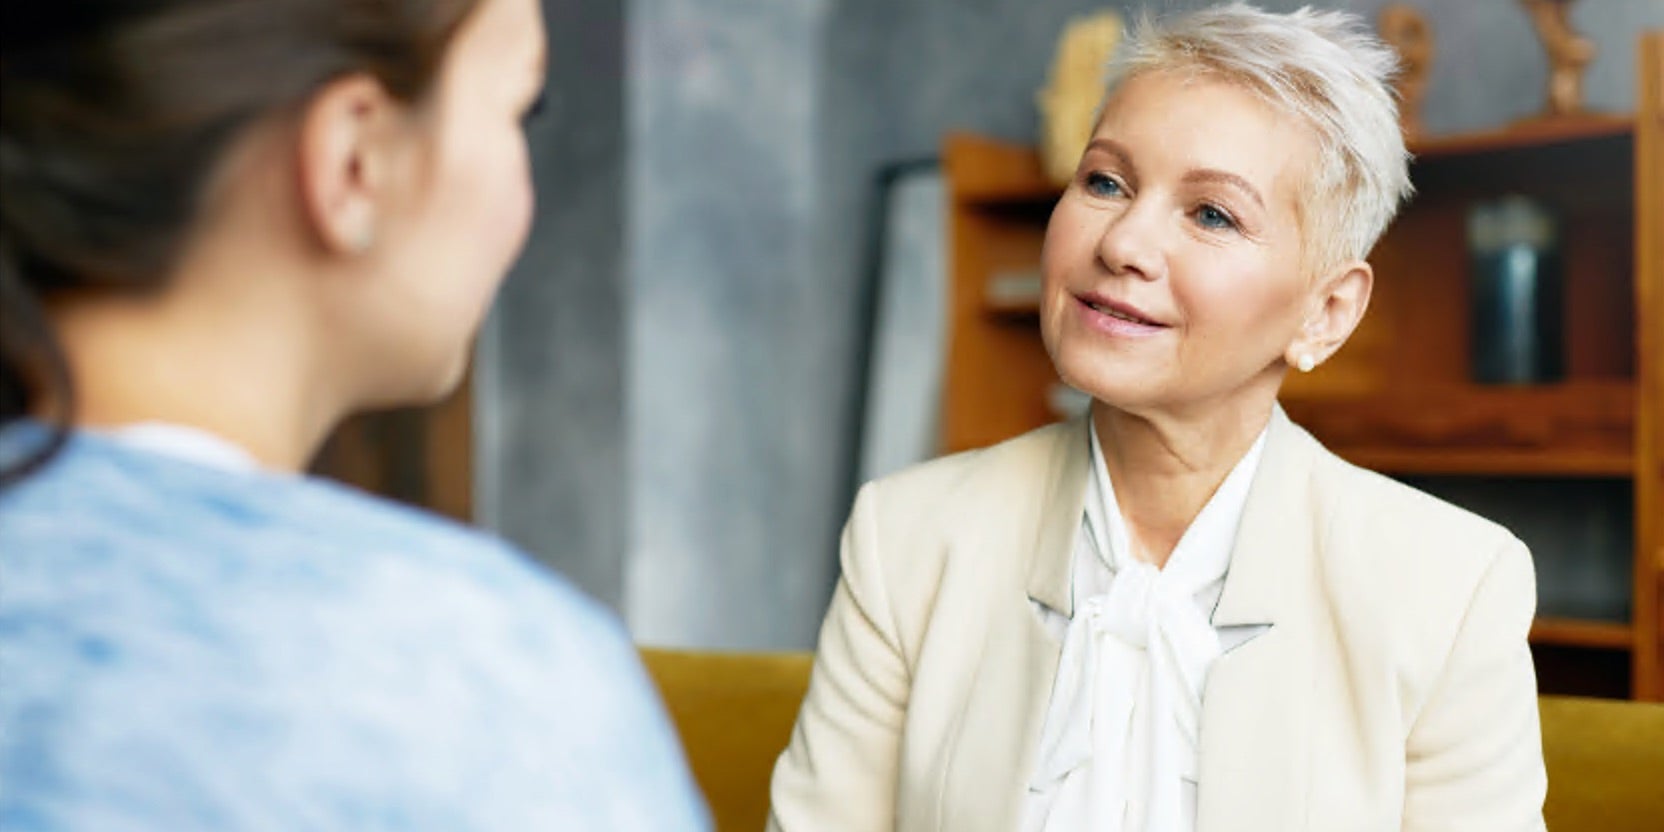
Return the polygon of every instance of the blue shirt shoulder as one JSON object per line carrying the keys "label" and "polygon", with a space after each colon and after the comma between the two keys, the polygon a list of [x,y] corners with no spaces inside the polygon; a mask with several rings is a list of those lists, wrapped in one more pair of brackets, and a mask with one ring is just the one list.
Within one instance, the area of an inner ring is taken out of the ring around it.
{"label": "blue shirt shoulder", "polygon": [[0,828],[15,830],[597,829],[650,830],[705,829],[706,816],[669,725],[625,633],[609,611],[494,537],[315,479],[208,468],[90,436],[78,436],[51,466],[0,495]]}

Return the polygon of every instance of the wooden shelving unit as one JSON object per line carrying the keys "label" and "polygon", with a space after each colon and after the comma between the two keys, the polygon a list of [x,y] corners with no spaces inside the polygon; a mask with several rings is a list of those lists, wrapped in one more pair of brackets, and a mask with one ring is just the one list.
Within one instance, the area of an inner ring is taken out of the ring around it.
{"label": "wooden shelving unit", "polygon": [[360,415],[347,420],[332,435],[313,462],[312,471],[360,489],[426,509],[466,523],[473,519],[472,465],[472,374],[447,399],[431,406]]}
{"label": "wooden shelving unit", "polygon": [[1535,621],[1531,630],[1531,640],[1535,643],[1561,646],[1619,650],[1629,650],[1634,644],[1634,628],[1620,622],[1600,622],[1540,617]]}
{"label": "wooden shelving unit", "polygon": [[[1570,490],[1591,479],[1629,481],[1634,497],[1634,579],[1614,592],[1627,597],[1628,621],[1541,618],[1531,632],[1546,690],[1619,693],[1664,701],[1664,621],[1658,596],[1664,591],[1664,32],[1643,37],[1638,114],[1522,124],[1505,130],[1432,138],[1412,145],[1417,196],[1370,256],[1378,274],[1371,312],[1345,349],[1310,376],[1291,375],[1282,399],[1287,412],[1343,457],[1366,467],[1401,476],[1549,479]],[[967,134],[947,138],[943,154],[950,189],[951,339],[942,435],[947,452],[984,446],[1065,416],[1053,410],[1057,380],[1037,335],[1038,264],[1045,223],[1061,189],[1044,178],[1034,150]],[[1564,269],[1565,380],[1534,386],[1485,386],[1469,381],[1469,279],[1464,217],[1475,200],[1522,193],[1554,208],[1560,221]],[[1539,559],[1578,554],[1539,552]]]}
{"label": "wooden shelving unit", "polygon": [[1626,136],[1634,130],[1634,120],[1628,117],[1593,114],[1573,119],[1529,120],[1508,128],[1447,136],[1433,136],[1416,143],[1412,149],[1418,159],[1426,160],[1446,156],[1463,156],[1519,148],[1534,148],[1594,139]]}

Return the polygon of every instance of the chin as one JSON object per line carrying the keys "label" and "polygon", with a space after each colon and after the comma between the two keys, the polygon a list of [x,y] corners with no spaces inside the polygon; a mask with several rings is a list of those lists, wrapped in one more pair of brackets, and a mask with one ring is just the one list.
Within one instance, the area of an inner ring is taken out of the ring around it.
{"label": "chin", "polygon": [[431,406],[445,399],[457,390],[466,375],[469,353],[461,350],[450,356],[425,355],[413,347],[398,366],[382,365],[387,370],[377,378],[374,392],[366,397],[361,406],[367,409],[390,409]]}
{"label": "chin", "polygon": [[437,372],[430,374],[430,381],[423,393],[411,403],[423,406],[435,404],[447,398],[457,390],[465,378],[470,364],[468,352],[461,352]]}
{"label": "chin", "polygon": [[1125,410],[1139,410],[1164,400],[1168,385],[1151,378],[1153,374],[1147,367],[1129,366],[1138,363],[1121,356],[1096,354],[1091,351],[1065,345],[1053,351],[1054,368],[1063,382],[1088,395],[1095,401],[1114,408]]}

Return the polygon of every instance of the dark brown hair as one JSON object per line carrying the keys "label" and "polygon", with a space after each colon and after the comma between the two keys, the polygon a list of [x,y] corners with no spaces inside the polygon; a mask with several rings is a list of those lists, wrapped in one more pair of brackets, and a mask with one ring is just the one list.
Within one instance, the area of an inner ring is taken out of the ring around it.
{"label": "dark brown hair", "polygon": [[477,0],[48,0],[34,3],[8,3],[0,33],[0,427],[24,417],[46,400],[55,404],[49,440],[0,472],[1,488],[43,464],[64,442],[75,400],[67,363],[46,315],[45,304],[53,296],[71,292],[159,291],[193,225],[207,182],[234,140],[256,124],[298,112],[324,84],[347,75],[366,72],[400,100],[414,104],[428,94],[447,46]]}

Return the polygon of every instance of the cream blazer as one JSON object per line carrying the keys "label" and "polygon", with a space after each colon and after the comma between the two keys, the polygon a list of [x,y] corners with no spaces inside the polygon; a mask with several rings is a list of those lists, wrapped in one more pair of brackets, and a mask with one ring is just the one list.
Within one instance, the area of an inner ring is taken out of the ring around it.
{"label": "cream blazer", "polygon": [[[1205,686],[1199,736],[1198,832],[1388,830],[1495,832],[1541,829],[1546,780],[1540,740],[1534,670],[1526,638],[1536,602],[1533,569],[1526,547],[1502,527],[1337,458],[1277,410],[1242,519],[1213,624],[1262,630],[1215,661]],[[865,486],[842,535],[841,576],[821,631],[811,682],[790,743],[773,770],[769,829],[786,832],[1009,831],[1018,825],[1062,645],[1042,625],[1036,603],[1071,617],[1070,567],[1090,462],[1086,420],[1041,429],[988,449],[943,458]]]}

